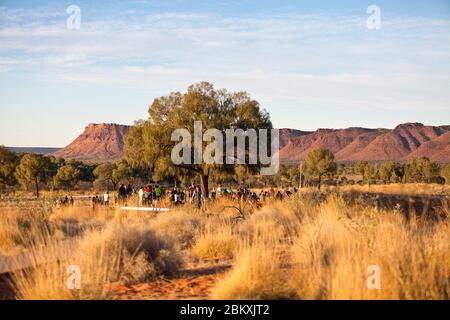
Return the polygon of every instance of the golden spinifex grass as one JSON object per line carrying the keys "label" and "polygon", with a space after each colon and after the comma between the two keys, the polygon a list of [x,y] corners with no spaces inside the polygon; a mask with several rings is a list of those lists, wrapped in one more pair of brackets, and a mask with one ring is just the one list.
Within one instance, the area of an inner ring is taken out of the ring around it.
{"label": "golden spinifex grass", "polygon": [[[286,220],[276,219],[290,236],[281,242],[286,244],[284,254],[290,254],[287,262],[283,254],[274,254],[275,243],[280,241],[281,231],[264,234],[270,241],[262,241],[258,238],[243,245],[243,249],[237,257],[233,270],[220,281],[213,292],[213,297],[221,299],[276,299],[280,298],[293,299],[448,299],[449,295],[450,229],[447,221],[422,221],[414,218],[408,222],[398,211],[379,211],[373,208],[349,207],[339,198],[331,197],[325,203],[313,206],[304,206],[297,199],[290,203],[291,207],[285,206],[272,207],[274,217],[283,216]],[[381,271],[381,289],[375,289],[368,286],[370,266],[378,266]],[[262,276],[265,272],[260,270],[272,270],[270,275]],[[252,219],[258,219],[259,211]],[[269,220],[264,223],[270,224],[274,222]]]}
{"label": "golden spinifex grass", "polygon": [[[58,299],[108,299],[112,298],[109,286],[112,282],[133,283],[148,281],[160,275],[171,275],[177,271],[181,262],[180,258],[172,243],[160,237],[152,227],[144,224],[114,221],[110,223],[102,230],[95,230],[87,232],[83,237],[77,239],[77,244],[72,249],[57,253],[53,252],[59,250],[58,243],[46,247],[48,254],[58,256],[58,260],[51,260],[44,264],[35,266],[30,270],[20,271],[15,273],[14,285],[17,291],[17,297],[21,299]],[[68,281],[67,273],[70,266],[77,266],[80,271],[80,287],[75,289],[67,285]]]}
{"label": "golden spinifex grass", "polygon": [[[7,219],[4,210],[0,218],[0,225],[9,227],[0,236],[2,248],[6,249],[17,244],[14,239],[27,238],[40,239],[51,250],[57,250],[57,245],[51,245],[61,239],[70,239],[76,243],[76,248],[67,251],[59,261],[36,266],[25,272],[18,272],[15,276],[16,295],[23,299],[114,299],[108,285],[114,282],[135,283],[150,281],[161,275],[177,276],[184,263],[191,265],[203,260],[219,264],[230,263],[231,270],[218,276],[210,297],[220,299],[449,299],[450,231],[448,219],[406,218],[398,209],[382,210],[362,204],[348,205],[340,196],[330,196],[323,203],[307,195],[280,202],[272,202],[258,210],[244,208],[245,220],[234,210],[223,210],[230,202],[218,203],[203,212],[192,206],[180,207],[171,212],[157,215],[137,213],[128,214],[104,209],[95,212],[88,208],[61,209],[49,214],[42,225],[42,217],[28,223],[47,226],[42,233],[42,228],[23,228],[14,216],[24,213],[20,211],[8,211]],[[81,290],[67,289],[67,265],[79,265],[82,273]],[[381,289],[368,288],[369,266],[377,266],[381,272]],[[20,242],[21,247],[36,246],[37,242]]]}
{"label": "golden spinifex grass", "polygon": [[450,185],[433,184],[419,183],[401,184],[399,183],[397,184],[369,185],[361,185],[341,186],[340,190],[344,191],[348,191],[352,190],[361,192],[372,193],[382,193],[396,195],[396,194],[403,195],[420,195],[418,196],[427,195],[445,195],[450,196]]}

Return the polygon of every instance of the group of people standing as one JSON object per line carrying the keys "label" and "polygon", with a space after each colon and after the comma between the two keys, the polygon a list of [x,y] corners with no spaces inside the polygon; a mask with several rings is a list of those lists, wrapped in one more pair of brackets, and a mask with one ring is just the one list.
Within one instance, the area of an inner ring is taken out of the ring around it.
{"label": "group of people standing", "polygon": [[153,186],[149,185],[144,186],[146,187],[141,187],[138,192],[139,202],[139,206],[148,205],[157,205],[159,201],[163,195],[163,189],[158,185]]}
{"label": "group of people standing", "polygon": [[[190,203],[200,208],[205,199],[200,186],[192,184],[183,189],[177,187],[167,190],[157,184],[153,185],[148,184],[144,187],[135,190],[131,184],[126,185],[122,184],[118,190],[116,201],[120,204],[126,203],[126,201],[137,194],[139,206],[157,206],[162,198],[167,197],[173,206],[178,206],[186,203]],[[263,190],[257,193],[247,188],[239,188],[235,191],[231,186],[225,187],[220,185],[216,188],[209,191],[209,200],[215,200],[224,197],[235,200],[248,200],[256,203],[268,200],[283,200],[291,197],[293,193],[298,192],[295,188],[293,192],[289,189],[287,190],[275,190],[273,187],[268,190]],[[111,196],[109,192],[105,192],[101,198],[97,193],[92,199],[93,207],[100,205],[106,206],[110,204]]]}
{"label": "group of people standing", "polygon": [[73,206],[74,204],[74,200],[73,196],[66,195],[62,198],[60,198],[56,200],[56,203],[57,207],[64,207]]}
{"label": "group of people standing", "polygon": [[134,190],[130,183],[126,186],[123,184],[122,184],[118,191],[118,201],[121,203],[125,202],[126,200],[134,194]]}
{"label": "group of people standing", "polygon": [[110,204],[110,194],[107,190],[101,197],[97,194],[92,198],[92,204],[94,209],[98,206],[100,205],[107,206]]}

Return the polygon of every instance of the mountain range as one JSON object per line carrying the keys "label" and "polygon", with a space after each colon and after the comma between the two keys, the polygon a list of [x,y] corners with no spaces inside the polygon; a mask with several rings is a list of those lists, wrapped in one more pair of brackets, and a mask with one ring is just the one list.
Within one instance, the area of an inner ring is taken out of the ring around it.
{"label": "mountain range", "polygon": [[[388,160],[401,161],[424,156],[439,162],[450,162],[450,125],[436,126],[429,126],[418,123],[403,123],[392,129],[379,128],[373,129],[355,127],[343,129],[319,129],[315,131],[304,131],[293,129],[280,129],[280,158],[282,163],[297,163],[304,159],[310,151],[320,148],[330,149],[335,155],[337,162],[352,162],[363,160],[374,162]],[[122,159],[124,152],[124,138],[130,127],[125,125],[104,123],[102,124],[89,124],[81,135],[66,147],[52,153],[54,156],[69,159],[97,162]]]}

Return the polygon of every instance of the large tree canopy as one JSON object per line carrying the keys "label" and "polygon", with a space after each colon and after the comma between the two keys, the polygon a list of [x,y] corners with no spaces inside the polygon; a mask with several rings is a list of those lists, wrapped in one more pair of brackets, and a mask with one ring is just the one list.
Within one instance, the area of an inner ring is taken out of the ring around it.
{"label": "large tree canopy", "polygon": [[[194,121],[201,121],[203,134],[207,129],[217,129],[224,138],[226,129],[240,129],[244,130],[253,129],[273,129],[269,114],[261,109],[258,102],[251,99],[246,92],[229,92],[224,89],[216,90],[211,83],[203,82],[190,86],[185,93],[177,92],[155,99],[149,110],[149,119],[144,122],[137,123],[135,127],[131,129],[126,141],[126,158],[129,163],[138,167],[146,167],[158,177],[170,174],[178,176],[196,176],[201,179],[204,196],[208,196],[208,182],[211,172],[234,172],[235,166],[230,164],[207,163],[203,162],[195,164],[174,164],[171,158],[172,150],[178,142],[172,140],[172,133],[177,129],[186,129],[194,138]],[[214,137],[208,142],[202,142],[202,149],[215,141]],[[249,170],[255,170],[259,165],[249,165]],[[194,159],[194,151],[191,158]]]}

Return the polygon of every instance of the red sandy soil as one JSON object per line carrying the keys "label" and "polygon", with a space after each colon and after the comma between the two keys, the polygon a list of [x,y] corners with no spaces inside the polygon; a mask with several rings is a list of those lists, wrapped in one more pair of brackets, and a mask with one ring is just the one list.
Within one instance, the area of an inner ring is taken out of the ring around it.
{"label": "red sandy soil", "polygon": [[120,300],[208,300],[211,290],[220,277],[229,269],[229,266],[217,266],[208,268],[190,269],[182,271],[178,277],[171,279],[162,278],[151,282],[127,286],[119,284],[113,284],[111,289],[115,299]]}

